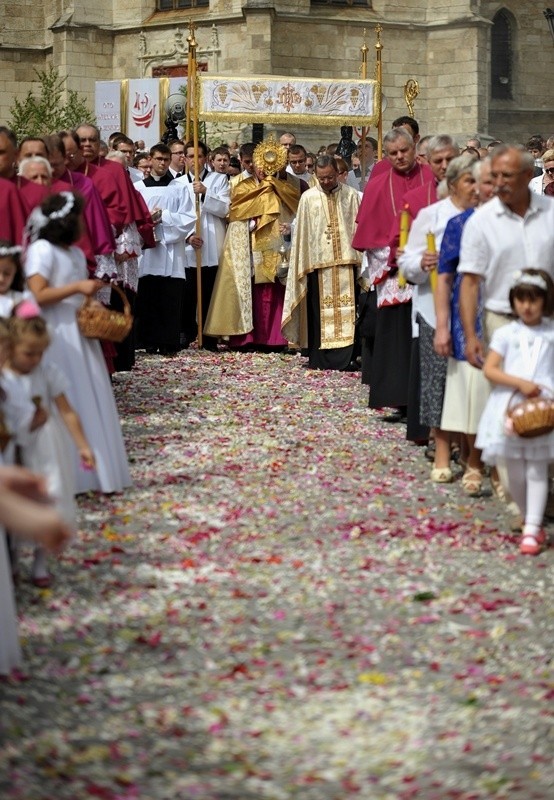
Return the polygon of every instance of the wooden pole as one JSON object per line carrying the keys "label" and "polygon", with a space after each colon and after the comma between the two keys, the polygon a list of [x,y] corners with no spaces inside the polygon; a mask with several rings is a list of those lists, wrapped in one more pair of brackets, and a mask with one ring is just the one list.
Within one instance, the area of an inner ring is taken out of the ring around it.
{"label": "wooden pole", "polygon": [[[189,40],[189,51],[191,55],[191,97],[192,119],[192,136],[194,148],[194,181],[198,182],[200,178],[199,163],[198,108],[197,85],[197,68],[196,55],[197,43],[192,28]],[[203,348],[203,324],[202,301],[202,248],[195,248],[197,285],[197,305],[198,347]],[[196,222],[195,233],[196,237],[201,237],[201,194],[195,194],[196,208]]]}
{"label": "wooden pole", "polygon": [[191,118],[192,100],[193,86],[191,78],[192,66],[192,53],[191,42],[194,41],[194,33],[195,25],[191,18],[189,21],[189,36],[186,38],[189,46],[188,53],[187,80],[186,114],[185,125],[185,142],[189,141],[191,137]]}
{"label": "wooden pole", "polygon": [[[367,127],[363,125],[361,139],[361,145],[360,168],[361,172],[360,183],[360,190],[364,190],[366,179],[366,150],[365,146],[367,137]],[[363,80],[367,80],[367,54],[369,49],[366,43],[366,30],[364,27],[363,38],[363,44],[361,48],[362,59],[361,64],[360,76]]]}
{"label": "wooden pole", "polygon": [[382,160],[383,148],[382,144],[383,134],[382,103],[382,53],[383,47],[381,40],[382,27],[379,23],[375,29],[377,36],[377,40],[375,47],[377,52],[376,59],[376,79],[378,87],[378,159]]}

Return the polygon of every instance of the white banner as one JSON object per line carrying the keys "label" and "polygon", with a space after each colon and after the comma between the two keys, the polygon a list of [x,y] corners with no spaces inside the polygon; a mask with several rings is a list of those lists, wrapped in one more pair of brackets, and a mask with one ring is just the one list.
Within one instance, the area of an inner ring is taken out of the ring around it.
{"label": "white banner", "polygon": [[101,137],[105,142],[113,132],[121,130],[121,81],[97,81],[95,88],[95,107],[96,123],[101,132]]}
{"label": "white banner", "polygon": [[128,84],[128,96],[126,133],[133,141],[144,140],[148,148],[160,141],[160,125],[164,123],[163,108],[160,112],[159,85],[159,78],[152,79],[129,79]]}
{"label": "white banner", "polygon": [[286,120],[295,124],[326,125],[345,125],[368,126],[377,124],[378,83],[373,80],[294,78],[267,76],[234,78],[222,76],[199,75],[199,118],[208,121],[218,121],[261,122],[283,124]]}

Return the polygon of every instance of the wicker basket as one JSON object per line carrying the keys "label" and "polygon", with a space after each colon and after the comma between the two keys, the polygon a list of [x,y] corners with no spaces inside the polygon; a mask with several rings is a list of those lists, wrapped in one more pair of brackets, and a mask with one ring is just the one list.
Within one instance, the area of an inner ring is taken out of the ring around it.
{"label": "wicker basket", "polygon": [[518,394],[517,390],[512,394],[506,411],[506,415],[511,424],[514,433],[521,437],[528,438],[541,436],[549,433],[554,430],[554,396],[551,390],[546,387],[542,387],[542,394],[514,404],[514,400]]}
{"label": "wicker basket", "polygon": [[130,305],[123,291],[116,285],[112,283],[112,287],[122,298],[124,308],[122,312],[109,309],[95,301],[90,297],[86,297],[82,305],[77,312],[77,322],[82,335],[88,338],[102,339],[113,342],[120,342],[124,340],[131,330],[133,322]]}

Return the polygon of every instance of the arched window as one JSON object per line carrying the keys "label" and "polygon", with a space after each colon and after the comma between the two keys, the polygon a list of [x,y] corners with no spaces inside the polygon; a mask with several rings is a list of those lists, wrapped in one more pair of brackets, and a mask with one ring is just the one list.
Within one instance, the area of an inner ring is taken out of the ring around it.
{"label": "arched window", "polygon": [[491,32],[491,99],[508,100],[513,99],[513,36],[514,26],[511,15],[505,10],[499,10],[493,19],[493,26]]}

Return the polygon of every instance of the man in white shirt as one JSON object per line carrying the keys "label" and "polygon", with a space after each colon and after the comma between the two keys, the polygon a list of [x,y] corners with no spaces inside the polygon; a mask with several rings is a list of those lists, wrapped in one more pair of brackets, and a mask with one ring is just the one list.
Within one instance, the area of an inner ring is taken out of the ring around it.
{"label": "man in white shirt", "polygon": [[[476,211],[465,225],[462,237],[458,271],[463,274],[460,290],[460,312],[466,340],[466,359],[475,367],[482,368],[485,355],[485,344],[478,339],[475,331],[479,294],[481,290],[484,309],[484,331],[487,345],[495,330],[514,318],[508,297],[515,273],[526,267],[544,268],[554,279],[554,199],[533,193],[528,188],[534,172],[534,156],[521,146],[502,144],[493,150],[491,158],[491,176],[494,182],[496,197]],[[505,465],[500,460],[496,465],[503,490],[492,484],[499,497],[510,501]],[[511,501],[508,507],[515,516],[511,524],[512,529],[517,529],[519,522],[516,506]],[[547,513],[554,507],[551,493]]]}
{"label": "man in white shirt", "polygon": [[471,364],[480,368],[484,359],[484,347],[475,334],[478,295],[481,286],[485,311],[485,334],[488,342],[494,330],[513,318],[509,302],[509,292],[514,280],[514,273],[526,267],[546,269],[554,277],[554,203],[551,198],[530,193],[529,184],[533,174],[534,162],[533,155],[520,146],[502,145],[493,152],[491,174],[495,187],[495,198],[475,212],[464,227],[458,271],[464,273],[460,294],[460,309],[466,340],[466,357]]}
{"label": "man in white shirt", "polygon": [[[182,344],[185,348],[196,339],[198,330],[197,301],[197,249],[201,254],[202,296],[202,321],[206,319],[225,235],[225,220],[229,211],[230,199],[229,181],[226,174],[209,171],[207,165],[208,149],[204,142],[198,142],[198,180],[195,180],[195,150],[193,141],[185,144],[185,162],[189,172],[181,178],[176,179],[176,183],[184,188],[195,207],[199,197],[200,225],[200,234],[193,233],[187,238],[186,256],[187,260],[186,273],[187,283],[183,306],[182,327],[183,339]],[[210,337],[203,337],[203,348],[210,350],[217,351],[217,339]]]}

